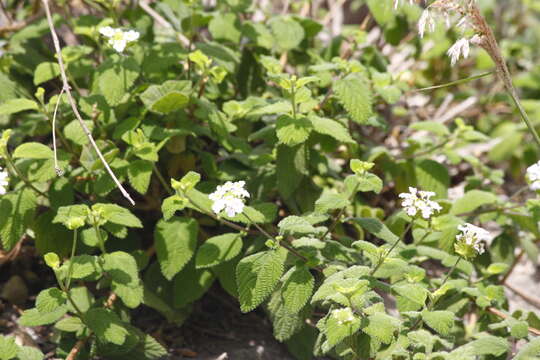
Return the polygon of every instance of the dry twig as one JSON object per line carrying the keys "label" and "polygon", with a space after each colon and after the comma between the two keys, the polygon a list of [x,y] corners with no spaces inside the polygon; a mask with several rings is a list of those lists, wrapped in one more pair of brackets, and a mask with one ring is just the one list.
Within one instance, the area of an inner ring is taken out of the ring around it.
{"label": "dry twig", "polygon": [[58,37],[56,31],[55,31],[48,0],[42,0],[45,10],[49,26],[57,56],[57,60],[60,68],[60,72],[63,84],[63,89],[66,93],[71,107],[85,134],[88,138],[92,146],[109,174],[124,197],[133,205],[136,203],[134,201],[119,181],[107,162],[94,140],[90,131],[84,122],[79,112],[75,101],[72,95],[70,87],[67,78],[63,61]]}

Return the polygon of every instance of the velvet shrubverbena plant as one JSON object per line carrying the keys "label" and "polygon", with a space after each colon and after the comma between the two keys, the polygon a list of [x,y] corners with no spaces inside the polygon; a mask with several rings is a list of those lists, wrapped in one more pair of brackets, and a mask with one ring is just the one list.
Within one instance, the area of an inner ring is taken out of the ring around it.
{"label": "velvet shrubverbena plant", "polygon": [[[42,0],[32,5],[8,1],[4,7],[10,26],[0,29],[7,39],[2,45],[0,93],[0,241],[10,260],[23,246],[30,247],[42,286],[33,301],[24,303],[18,325],[51,329],[54,357],[70,359],[159,359],[168,357],[172,345],[136,320],[151,311],[164,325],[189,328],[191,315],[202,307],[192,306],[212,291],[211,298],[230,297],[242,312],[257,311],[261,322],[271,322],[274,336],[299,360],[322,356],[344,360],[377,359],[532,359],[538,357],[540,320],[533,311],[511,311],[504,290],[517,263],[525,254],[536,262],[540,215],[538,150],[536,131],[522,105],[506,62],[520,80],[528,110],[537,112],[534,61],[540,54],[531,44],[540,40],[534,31],[521,34],[520,16],[511,17],[497,35],[514,30],[516,38],[497,39],[489,26],[498,11],[494,3],[468,0],[402,1],[358,1],[363,26],[329,26],[334,10],[308,2],[284,2],[285,8],[250,0],[206,2],[167,0],[156,2],[50,2]],[[12,336],[0,336],[0,360],[44,359],[42,351],[17,344]],[[512,98],[527,128],[515,120],[506,102]],[[460,74],[477,69],[490,72],[460,80]],[[519,53],[519,58],[502,58],[506,53]],[[7,274],[20,268],[5,264]],[[533,13],[536,4],[522,2]]]}

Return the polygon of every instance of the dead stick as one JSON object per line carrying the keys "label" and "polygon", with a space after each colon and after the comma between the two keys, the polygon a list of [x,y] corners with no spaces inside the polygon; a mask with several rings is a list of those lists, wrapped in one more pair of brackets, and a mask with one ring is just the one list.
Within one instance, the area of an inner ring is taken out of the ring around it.
{"label": "dead stick", "polygon": [[[509,317],[508,315],[492,307],[489,307],[488,310],[491,313],[502,318],[503,319],[505,319]],[[532,327],[528,327],[529,332],[536,335],[540,335],[540,330],[537,329]]]}
{"label": "dead stick", "polygon": [[83,130],[107,171],[124,197],[134,206],[135,202],[119,181],[110,167],[103,155],[99,149],[88,128],[84,122],[77,108],[77,106],[71,92],[64,66],[60,45],[54,26],[49,5],[48,0],[42,0],[45,10],[54,45],[57,55],[57,59],[60,69],[63,85],[63,89],[66,93],[72,109]]}

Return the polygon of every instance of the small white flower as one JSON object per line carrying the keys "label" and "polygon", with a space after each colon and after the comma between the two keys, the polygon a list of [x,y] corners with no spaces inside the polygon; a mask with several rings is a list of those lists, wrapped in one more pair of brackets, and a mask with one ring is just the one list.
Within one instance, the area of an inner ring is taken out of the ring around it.
{"label": "small white flower", "polygon": [[440,211],[443,208],[436,202],[429,199],[436,194],[434,192],[426,191],[420,191],[413,187],[409,187],[409,193],[402,193],[398,196],[403,199],[402,205],[408,215],[412,217],[416,217],[420,213],[423,218],[427,220],[435,213]]}
{"label": "small white flower", "polygon": [[526,173],[526,178],[528,182],[531,189],[531,190],[536,191],[540,190],[540,161],[536,163],[527,168]]}
{"label": "small white flower", "polygon": [[233,217],[243,212],[244,206],[244,198],[249,198],[250,194],[244,189],[245,181],[232,182],[228,181],[223,185],[216,187],[216,191],[209,195],[210,200],[213,200],[212,209],[217,215],[224,210],[229,217]]}
{"label": "small white flower", "polygon": [[453,45],[449,49],[447,53],[451,58],[451,64],[453,67],[460,57],[467,58],[469,54],[470,48],[469,44],[469,40],[465,38],[461,38]]}
{"label": "small white flower", "polygon": [[0,167],[0,195],[2,195],[6,194],[8,185],[9,185],[9,176],[8,172],[4,170]]}
{"label": "small white flower", "polygon": [[429,32],[433,32],[435,29],[435,19],[428,9],[425,9],[422,13],[418,23],[418,30],[421,38],[423,38],[426,30],[426,27]]}
{"label": "small white flower", "polygon": [[[400,3],[400,0],[394,0],[394,9],[397,9]],[[409,0],[409,3],[412,5],[414,2],[414,0]]]}
{"label": "small white flower", "polygon": [[458,230],[462,232],[456,236],[456,241],[461,242],[473,248],[477,254],[482,254],[485,250],[483,241],[487,242],[491,240],[491,236],[489,232],[484,229],[469,223],[464,223],[466,224],[458,226]]}
{"label": "small white flower", "polygon": [[100,27],[99,32],[105,37],[109,38],[108,43],[110,45],[118,52],[122,53],[125,49],[128,43],[138,40],[140,34],[136,31],[132,30],[124,31],[119,28],[113,28],[109,26],[104,27]]}
{"label": "small white flower", "polygon": [[332,315],[337,321],[339,325],[347,324],[355,320],[354,314],[353,314],[352,310],[348,307],[346,308],[340,309],[336,309],[332,311]]}

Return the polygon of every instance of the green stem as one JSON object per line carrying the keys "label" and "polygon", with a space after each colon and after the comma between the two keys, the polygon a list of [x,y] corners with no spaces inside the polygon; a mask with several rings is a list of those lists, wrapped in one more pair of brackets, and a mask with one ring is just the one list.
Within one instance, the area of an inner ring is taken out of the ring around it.
{"label": "green stem", "polygon": [[[339,212],[335,218],[333,222],[328,228],[326,232],[319,238],[319,240],[323,240],[326,236],[334,230],[339,220],[345,211],[347,206],[342,207]],[[355,196],[359,186],[358,182],[353,189],[352,193],[349,197],[349,202],[351,202],[354,197]]]}
{"label": "green stem", "polygon": [[297,116],[296,111],[296,103],[295,99],[296,87],[296,82],[295,80],[292,84],[291,91],[291,99],[293,115],[293,117],[296,121]]}
{"label": "green stem", "polygon": [[540,148],[540,138],[528,116],[525,110],[522,105],[520,100],[514,87],[511,83],[506,85],[507,91],[511,97],[519,112],[523,120],[526,124],[536,143]]}
{"label": "green stem", "polygon": [[413,92],[417,92],[431,90],[443,88],[461,84],[465,83],[488,76],[495,73],[495,71],[490,71],[481,74],[469,77],[444,84],[440,85],[432,86],[424,88],[413,90]]}
{"label": "green stem", "polygon": [[106,254],[105,244],[98,225],[94,221],[94,226],[93,224],[98,240],[98,244],[102,254]]}
{"label": "green stem", "polygon": [[35,187],[20,171],[15,165],[8,151],[5,151],[5,158],[7,163],[11,169],[14,174],[18,177],[29,187],[40,195],[48,199],[48,195],[43,192]]}
{"label": "green stem", "polygon": [[163,186],[170,195],[174,195],[175,193],[174,191],[166,181],[164,177],[154,162],[153,167],[153,169],[158,179]]}
{"label": "green stem", "polygon": [[73,241],[72,248],[68,270],[66,285],[66,288],[69,292],[71,282],[73,267],[73,259],[75,255],[77,244],[77,229],[73,229]]}
{"label": "green stem", "polygon": [[370,273],[370,276],[374,275],[375,273],[380,267],[384,262],[388,256],[395,248],[404,238],[406,234],[412,227],[414,223],[413,219],[407,226],[401,235],[391,247],[379,260],[377,264],[372,270]]}
{"label": "green stem", "polygon": [[[439,289],[442,288],[447,281],[450,277],[453,272],[454,271],[461,260],[463,258],[459,257],[455,263],[449,271],[439,287]],[[436,302],[436,301],[431,305],[434,306]]]}

